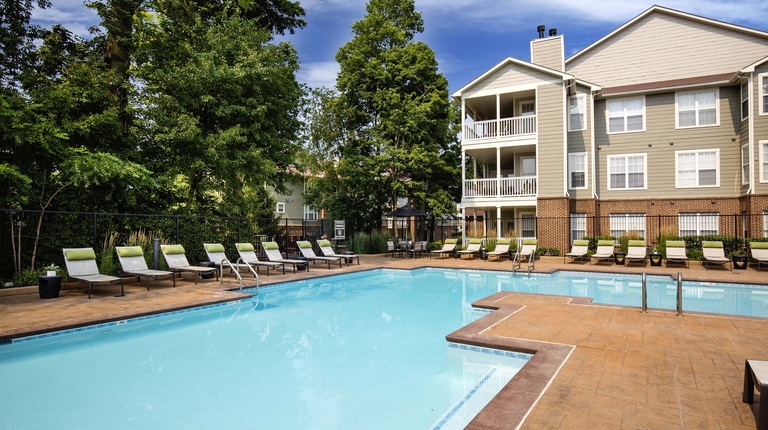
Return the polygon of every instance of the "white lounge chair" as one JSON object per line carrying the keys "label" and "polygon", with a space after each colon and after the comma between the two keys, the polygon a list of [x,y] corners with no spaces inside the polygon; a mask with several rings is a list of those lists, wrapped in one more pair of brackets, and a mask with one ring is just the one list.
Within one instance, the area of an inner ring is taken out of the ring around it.
{"label": "white lounge chair", "polygon": [[642,262],[644,266],[647,265],[647,248],[646,244],[644,240],[628,240],[628,249],[627,253],[625,257],[626,265],[638,262]]}
{"label": "white lounge chair", "polygon": [[602,261],[608,261],[613,262],[614,256],[614,242],[611,240],[599,240],[597,246],[597,250],[591,257],[590,261],[590,265],[592,264],[592,260],[597,260],[598,263]]}
{"label": "white lounge chair", "polygon": [[535,259],[538,240],[536,239],[525,239],[520,250],[518,250],[519,256],[519,261],[522,263],[523,259],[530,260],[531,256]]}
{"label": "white lounge chair", "polygon": [[121,292],[120,296],[124,296],[124,279],[112,276],[100,274],[96,262],[94,248],[65,248],[63,251],[65,262],[69,278],[80,280],[86,282],[88,286],[88,298],[91,298],[92,287],[94,283],[101,284],[110,284],[120,282],[121,288]]}
{"label": "white lounge chair", "polygon": [[509,258],[509,254],[510,240],[508,239],[498,239],[496,244],[496,248],[492,251],[487,252],[487,258],[490,259],[493,257],[499,261],[503,256]]}
{"label": "white lounge chair", "polygon": [[142,277],[146,278],[146,285],[148,292],[150,278],[156,280],[169,277],[172,279],[173,287],[176,287],[174,272],[149,269],[144,256],[143,249],[139,246],[116,246],[115,249],[121,266],[124,273],[138,277],[140,282]]}
{"label": "white lounge chair", "polygon": [[666,266],[667,268],[669,263],[684,263],[686,266],[686,268],[689,267],[689,260],[687,256],[685,242],[686,241],[666,241]]}
{"label": "white lounge chair", "polygon": [[479,255],[482,244],[482,240],[478,238],[470,238],[466,249],[458,251],[456,252],[461,256],[468,255],[471,259],[473,255],[477,254]]}
{"label": "white lounge chair", "polygon": [[198,276],[202,274],[214,274],[218,282],[218,268],[212,267],[194,266],[190,265],[185,255],[185,251],[182,245],[177,244],[175,245],[160,245],[161,250],[168,266],[171,271],[181,274],[183,272],[193,272],[195,285],[197,284]]}
{"label": "white lounge chair", "polygon": [[429,253],[431,259],[432,254],[438,254],[441,258],[445,255],[453,255],[457,243],[457,239],[446,239],[443,244],[442,248],[438,250],[434,250]]}
{"label": "white lounge chair", "polygon": [[[247,263],[232,262],[226,255],[225,249],[223,245],[219,243],[204,243],[203,245],[209,260],[215,264],[221,269],[225,266],[229,267],[231,272],[234,270],[240,271],[244,269],[249,271],[254,272],[253,268]],[[223,278],[223,273],[220,274]],[[253,277],[256,277],[255,272]]]}
{"label": "white lounge chair", "polygon": [[309,241],[296,241],[297,245],[303,257],[310,261],[314,263],[318,261],[325,261],[328,265],[329,271],[331,267],[331,263],[335,263],[338,262],[340,269],[342,266],[341,257],[332,257],[318,256],[315,254],[311,244]]}
{"label": "white lounge chair", "polygon": [[261,261],[255,253],[255,247],[250,243],[236,243],[235,245],[241,260],[250,265],[256,268],[257,273],[260,267],[266,267],[267,271],[267,275],[268,277],[270,268],[276,269],[277,268],[282,268],[283,275],[285,272],[285,263],[266,261]]}
{"label": "white lounge chair", "polygon": [[759,272],[762,264],[768,264],[768,242],[750,242],[750,256],[753,261],[757,262]]}
{"label": "white lounge chair", "polygon": [[571,258],[573,261],[577,259],[582,259],[588,257],[589,240],[574,240],[572,246],[571,251],[564,255],[564,264],[566,258]]}
{"label": "white lounge chair", "polygon": [[322,239],[317,241],[317,244],[324,256],[329,257],[339,257],[346,260],[348,266],[352,262],[356,259],[359,266],[360,263],[359,255],[351,254],[336,254],[333,249],[330,241]]}
{"label": "white lounge chair", "polygon": [[296,273],[297,266],[301,265],[305,265],[309,272],[309,266],[308,261],[304,260],[290,259],[284,259],[279,249],[279,245],[275,242],[262,242],[262,246],[269,261],[282,263],[289,264],[293,266],[293,272]]}
{"label": "white lounge chair", "polygon": [[721,265],[725,266],[727,264],[731,262],[731,260],[725,257],[724,253],[723,242],[721,241],[702,241],[702,247],[704,259],[701,264],[707,264],[707,266],[712,263]]}

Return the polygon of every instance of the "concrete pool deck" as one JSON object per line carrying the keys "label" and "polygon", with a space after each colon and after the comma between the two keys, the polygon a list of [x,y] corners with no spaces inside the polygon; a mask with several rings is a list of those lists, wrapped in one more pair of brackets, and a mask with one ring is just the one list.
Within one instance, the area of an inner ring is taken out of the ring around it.
{"label": "concrete pool deck", "polygon": [[[628,307],[591,304],[588,300],[520,293],[498,293],[485,301],[502,310],[467,327],[469,337],[477,324],[484,337],[499,339],[501,343],[528,345],[534,343],[567,346],[570,351],[541,396],[534,396],[532,409],[510,410],[493,403],[482,412],[482,418],[470,428],[515,428],[522,418],[522,429],[643,428],[754,429],[757,400],[752,408],[741,401],[745,359],[768,360],[768,319],[686,313],[680,318],[674,312],[658,310],[641,313],[638,307]],[[226,274],[223,286],[214,280],[201,280],[197,286],[188,278],[177,280],[178,288],[171,288],[170,281],[150,283],[151,291],[133,279],[126,282],[126,297],[117,297],[119,286],[95,287],[90,301],[82,288],[63,288],[60,298],[43,300],[38,297],[36,288],[0,290],[0,340],[87,324],[230,300],[242,297],[232,276]],[[569,270],[676,275],[680,271],[687,280],[768,284],[768,274],[752,269],[731,271],[715,267],[706,270],[697,262],[691,262],[690,268],[592,265],[588,263],[563,263],[563,257],[545,257],[536,262],[535,272]],[[328,269],[318,264],[307,271],[260,277],[262,284],[267,284],[383,267],[392,268],[442,267],[472,269],[510,270],[509,262],[425,258],[411,259],[389,258],[379,256],[362,256],[361,264]],[[519,391],[506,390],[507,403],[513,403],[531,381],[516,377]]]}

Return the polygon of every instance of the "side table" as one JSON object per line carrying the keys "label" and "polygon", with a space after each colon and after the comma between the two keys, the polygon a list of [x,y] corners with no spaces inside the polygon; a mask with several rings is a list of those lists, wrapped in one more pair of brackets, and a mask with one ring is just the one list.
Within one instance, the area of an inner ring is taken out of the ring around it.
{"label": "side table", "polygon": [[662,260],[662,254],[657,252],[653,252],[649,254],[649,255],[651,266],[661,266]]}
{"label": "side table", "polygon": [[733,269],[744,270],[748,269],[747,268],[748,260],[748,256],[745,254],[732,254],[732,257]]}
{"label": "side table", "polygon": [[62,276],[57,275],[53,276],[38,276],[39,290],[39,295],[41,299],[58,298],[60,293],[61,284]]}

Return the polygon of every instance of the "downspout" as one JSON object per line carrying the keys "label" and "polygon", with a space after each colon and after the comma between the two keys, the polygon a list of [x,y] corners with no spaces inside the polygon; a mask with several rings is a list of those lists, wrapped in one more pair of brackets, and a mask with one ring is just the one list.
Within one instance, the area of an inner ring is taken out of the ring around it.
{"label": "downspout", "polygon": [[[754,139],[754,117],[756,112],[753,108],[754,104],[752,102],[754,98],[753,87],[753,79],[754,73],[750,73],[748,80],[749,106],[748,119],[748,126],[749,132],[748,137],[749,159],[750,157],[749,172],[750,172],[749,179],[749,187],[747,191],[747,195],[754,194],[755,192],[754,187],[755,165],[754,158],[755,160]],[[757,104],[759,110],[759,99]]]}
{"label": "downspout", "polygon": [[563,93],[563,147],[564,151],[563,155],[564,163],[563,179],[564,193],[564,197],[569,198],[571,197],[568,191],[568,130],[569,117],[568,119],[569,111],[568,113],[569,107],[568,103],[569,95],[569,88],[575,85],[575,81],[572,78],[565,86]]}
{"label": "downspout", "polygon": [[591,112],[590,119],[590,137],[592,149],[592,167],[591,171],[592,187],[591,185],[593,198],[597,201],[599,200],[599,196],[597,192],[596,179],[597,153],[597,146],[595,136],[595,99],[598,92],[592,91],[591,94],[591,100],[592,100],[590,112]]}

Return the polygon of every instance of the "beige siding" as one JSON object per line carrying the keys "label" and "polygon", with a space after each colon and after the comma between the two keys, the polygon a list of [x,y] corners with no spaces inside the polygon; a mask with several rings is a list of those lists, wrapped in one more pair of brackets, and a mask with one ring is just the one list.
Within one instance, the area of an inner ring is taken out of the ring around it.
{"label": "beige siding", "polygon": [[[586,174],[588,187],[585,189],[568,190],[570,197],[576,199],[592,198],[592,190],[594,185],[592,182],[592,162],[593,158],[591,144],[591,137],[590,128],[593,111],[592,98],[588,89],[581,87],[577,87],[577,93],[585,95],[586,104],[585,109],[586,113],[585,117],[586,129],[582,131],[569,131],[567,134],[568,143],[567,148],[568,153],[587,153],[587,169]],[[568,175],[568,170],[566,169],[564,174]]]}
{"label": "beige siding", "polygon": [[[755,193],[760,194],[768,193],[768,182],[760,182],[760,153],[761,149],[760,140],[768,141],[768,114],[760,115],[760,88],[759,75],[764,73],[768,75],[768,64],[764,64],[755,70],[755,74],[754,85],[751,103],[751,112],[754,129],[754,157],[755,189]],[[768,163],[768,159],[764,161]]]}
{"label": "beige siding", "polygon": [[537,39],[531,42],[531,62],[538,65],[562,72],[564,64],[564,44],[562,36],[557,36],[541,39]]}
{"label": "beige siding", "polygon": [[304,219],[304,213],[303,183],[301,182],[294,183],[286,183],[286,186],[291,193],[285,195],[276,193],[275,198],[278,203],[285,203],[285,213],[279,214],[282,218],[295,219]]}
{"label": "beige siding", "polygon": [[[596,140],[599,147],[599,166],[597,178],[601,199],[623,199],[646,198],[650,196],[662,196],[666,198],[701,198],[734,196],[738,195],[741,188],[739,138],[738,134],[739,114],[739,94],[737,86],[720,88],[720,126],[683,129],[675,130],[675,93],[668,93],[646,96],[646,132],[606,135],[605,101],[601,100],[596,103]],[[720,187],[684,188],[675,188],[675,151],[699,150],[719,148]],[[646,153],[648,190],[608,190],[607,156],[612,155]]]}
{"label": "beige siding", "polygon": [[606,88],[650,82],[656,82],[695,76],[703,76],[734,72],[764,57],[768,51],[768,38],[762,38],[657,12],[636,22],[589,52],[566,64],[566,70],[577,77],[600,85]]}
{"label": "beige siding", "polygon": [[564,184],[564,137],[565,123],[563,102],[564,88],[563,84],[551,84],[538,87],[537,97],[538,133],[537,163],[538,187],[539,197],[561,197],[565,195]]}
{"label": "beige siding", "polygon": [[488,92],[506,88],[524,86],[532,86],[539,82],[552,82],[556,79],[550,75],[525,67],[518,66],[510,64],[501,68],[488,76],[463,93],[463,97],[468,98],[480,92]]}

